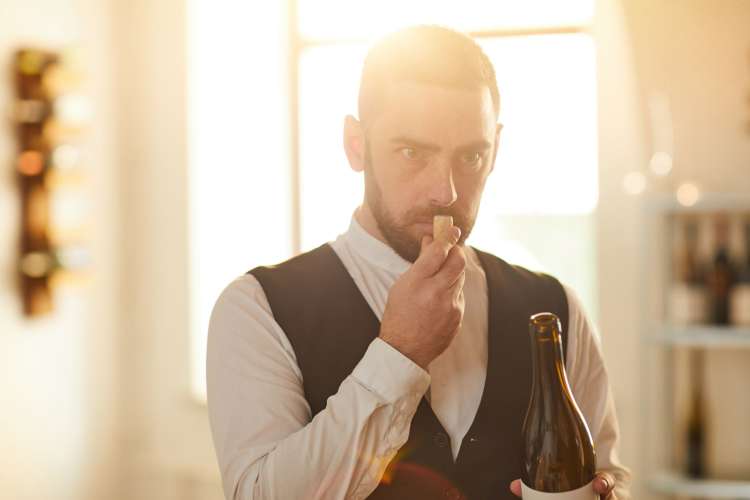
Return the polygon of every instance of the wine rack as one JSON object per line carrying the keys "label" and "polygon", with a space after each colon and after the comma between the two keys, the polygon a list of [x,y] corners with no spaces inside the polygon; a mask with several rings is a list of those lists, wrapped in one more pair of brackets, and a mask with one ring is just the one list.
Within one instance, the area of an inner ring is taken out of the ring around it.
{"label": "wine rack", "polygon": [[[718,358],[745,365],[750,359],[750,303],[746,294],[750,286],[750,244],[743,233],[750,230],[750,195],[707,194],[691,207],[682,206],[671,196],[647,198],[644,202],[642,245],[642,346],[641,373],[644,381],[644,403],[641,409],[643,470],[650,472],[646,480],[650,498],[690,499],[750,499],[750,466],[724,470],[707,459],[724,453],[714,445],[710,454],[706,450],[719,420],[734,417],[725,415],[727,407],[750,408],[750,393],[744,392],[747,401],[725,401],[717,406],[733,388],[716,383],[717,377],[704,376],[704,361],[709,356],[725,356]],[[750,431],[745,429],[747,414],[744,421],[731,420],[733,438],[739,443],[750,443]],[[719,366],[721,370],[737,373],[737,367]],[[743,457],[730,457],[733,464],[743,461]],[[750,464],[750,455],[743,462]]]}
{"label": "wine rack", "polygon": [[59,53],[32,48],[24,48],[16,52],[13,68],[16,96],[12,114],[13,125],[16,133],[18,152],[14,163],[21,199],[20,249],[18,273],[24,313],[28,316],[41,316],[53,311],[53,285],[62,282],[77,282],[85,275],[90,263],[89,251],[85,243],[87,211],[86,207],[85,172],[82,166],[80,140],[86,128],[89,112],[87,99],[79,91],[83,79],[80,65],[75,63],[75,51]]}

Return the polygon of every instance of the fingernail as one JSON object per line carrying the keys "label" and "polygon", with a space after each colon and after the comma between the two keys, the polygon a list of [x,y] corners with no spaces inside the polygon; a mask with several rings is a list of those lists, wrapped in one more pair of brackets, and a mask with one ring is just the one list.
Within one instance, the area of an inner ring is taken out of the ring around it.
{"label": "fingernail", "polygon": [[455,225],[456,230],[454,232],[454,244],[458,243],[459,239],[460,240],[462,232],[461,231],[460,227],[456,226]]}
{"label": "fingernail", "polygon": [[609,489],[609,484],[608,480],[604,477],[599,477],[600,481],[603,486],[604,489],[607,490]]}

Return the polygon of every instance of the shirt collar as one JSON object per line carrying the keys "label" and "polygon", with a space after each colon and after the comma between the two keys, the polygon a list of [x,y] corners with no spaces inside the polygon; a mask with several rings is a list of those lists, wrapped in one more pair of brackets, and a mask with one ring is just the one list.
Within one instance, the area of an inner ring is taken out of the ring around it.
{"label": "shirt collar", "polygon": [[342,236],[355,252],[372,264],[395,274],[399,275],[406,271],[412,264],[399,255],[387,244],[381,241],[371,234],[356,220],[357,210],[352,215],[348,230]]}

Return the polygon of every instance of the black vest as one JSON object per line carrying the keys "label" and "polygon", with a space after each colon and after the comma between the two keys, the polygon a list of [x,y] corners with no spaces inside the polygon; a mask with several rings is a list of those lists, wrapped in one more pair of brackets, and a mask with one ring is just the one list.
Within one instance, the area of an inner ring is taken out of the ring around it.
{"label": "black vest", "polygon": [[[528,321],[531,315],[540,312],[553,312],[559,316],[563,326],[563,347],[567,346],[568,305],[564,289],[554,278],[511,265],[492,255],[476,250],[487,278],[488,300],[488,366],[484,390],[474,421],[463,440],[456,462],[452,457],[450,439],[424,397],[411,423],[409,439],[389,465],[382,481],[369,498],[414,500],[444,498],[480,500],[487,499],[517,499],[509,490],[509,482],[520,477],[522,454],[521,429],[529,398],[531,381],[531,357]],[[255,268],[251,271],[263,288],[275,319],[290,340],[303,376],[305,396],[310,405],[313,416],[325,408],[327,398],[335,394],[343,380],[351,373],[379,331],[379,321],[332,248],[326,244],[276,266]]]}

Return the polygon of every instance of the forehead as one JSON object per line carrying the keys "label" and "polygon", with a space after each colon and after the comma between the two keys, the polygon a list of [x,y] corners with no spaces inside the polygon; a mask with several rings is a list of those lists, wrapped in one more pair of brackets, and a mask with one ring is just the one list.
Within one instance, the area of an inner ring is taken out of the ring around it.
{"label": "forehead", "polygon": [[397,136],[409,136],[438,142],[445,145],[466,140],[486,139],[491,142],[494,134],[496,120],[490,91],[486,86],[470,89],[453,88],[431,84],[404,81],[390,84],[386,90],[375,120],[371,128],[372,133],[384,139]]}

